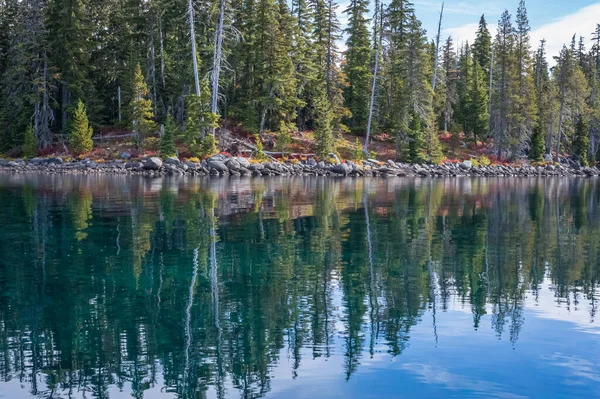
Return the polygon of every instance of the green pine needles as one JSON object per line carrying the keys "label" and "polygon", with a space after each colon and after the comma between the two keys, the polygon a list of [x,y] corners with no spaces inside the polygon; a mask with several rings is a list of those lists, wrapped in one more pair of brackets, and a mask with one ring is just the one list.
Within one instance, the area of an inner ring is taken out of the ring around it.
{"label": "green pine needles", "polygon": [[277,136],[276,147],[278,151],[284,152],[289,146],[292,140],[291,134],[292,128],[289,123],[284,121],[280,121],[280,127]]}
{"label": "green pine needles", "polygon": [[23,156],[26,158],[32,158],[36,156],[38,151],[37,142],[34,132],[33,127],[30,123],[25,130],[23,146]]}
{"label": "green pine needles", "polygon": [[319,158],[323,158],[333,150],[333,139],[332,122],[333,118],[327,98],[324,91],[321,91],[315,101],[316,121],[316,128],[314,132],[314,138],[315,152]]}
{"label": "green pine needles", "polygon": [[200,96],[192,95],[188,95],[186,99],[186,105],[187,117],[184,138],[185,143],[189,151],[204,157],[218,153],[217,141],[213,134],[208,132],[218,126],[219,116],[211,112],[208,108],[208,104],[209,95],[204,86]]}
{"label": "green pine needles", "polygon": [[357,137],[355,141],[354,147],[352,153],[352,160],[356,161],[360,161],[364,159],[365,155],[364,153],[363,146],[359,138]]}
{"label": "green pine needles", "polygon": [[71,150],[76,154],[81,154],[89,152],[93,149],[93,142],[92,138],[93,130],[89,123],[86,108],[82,101],[79,99],[71,123],[70,134],[69,141],[70,139]]}
{"label": "green pine needles", "polygon": [[420,163],[424,162],[424,153],[423,149],[424,145],[424,137],[423,130],[420,118],[413,114],[410,121],[409,130],[408,160],[412,163]]}
{"label": "green pine needles", "polygon": [[204,157],[207,157],[214,154],[218,153],[218,144],[216,139],[214,135],[212,134],[207,134],[202,141],[200,147],[200,155]]}
{"label": "green pine needles", "polygon": [[540,162],[544,160],[543,156],[545,152],[545,140],[543,136],[542,129],[539,123],[537,123],[533,130],[531,139],[530,150],[528,156],[530,160],[536,162]]}
{"label": "green pine needles", "polygon": [[589,128],[587,124],[581,116],[580,117],[576,124],[575,133],[575,137],[573,145],[573,151],[575,158],[579,161],[582,166],[588,166],[588,149],[590,146],[589,132]]}
{"label": "green pine needles", "polygon": [[259,161],[265,161],[268,159],[266,153],[265,155],[264,150],[261,138],[257,135],[255,135],[256,148],[255,149],[252,154],[253,158],[254,158]]}
{"label": "green pine needles", "polygon": [[167,157],[172,156],[176,154],[175,137],[178,131],[178,128],[170,112],[168,112],[167,118],[164,127],[164,133],[161,137],[160,144],[160,152],[163,157]]}
{"label": "green pine needles", "polygon": [[132,90],[133,96],[130,106],[131,110],[131,117],[133,129],[136,134],[138,150],[142,150],[144,140],[156,126],[153,120],[152,102],[148,97],[149,91],[142,72],[141,67],[138,63],[134,74]]}

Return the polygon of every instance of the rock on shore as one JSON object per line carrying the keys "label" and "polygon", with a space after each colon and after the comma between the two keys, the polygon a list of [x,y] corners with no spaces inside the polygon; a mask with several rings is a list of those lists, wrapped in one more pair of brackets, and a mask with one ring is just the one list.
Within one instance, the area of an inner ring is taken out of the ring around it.
{"label": "rock on shore", "polygon": [[376,176],[380,177],[401,176],[428,177],[456,177],[460,176],[479,177],[526,177],[549,176],[580,176],[585,177],[598,176],[600,172],[596,167],[583,167],[573,163],[566,163],[558,165],[536,166],[473,166],[470,161],[453,164],[434,165],[404,164],[391,161],[383,162],[368,160],[359,165],[350,161],[342,163],[327,164],[310,159],[300,162],[272,162],[252,163],[247,159],[219,154],[200,162],[181,161],[176,158],[169,158],[164,161],[157,157],[148,157],[138,161],[131,161],[120,159],[104,162],[96,162],[89,159],[67,162],[59,157],[49,158],[34,158],[29,161],[0,159],[0,172],[21,173],[31,172],[77,174],[139,174],[149,176],[182,175],[201,176],[329,176]]}

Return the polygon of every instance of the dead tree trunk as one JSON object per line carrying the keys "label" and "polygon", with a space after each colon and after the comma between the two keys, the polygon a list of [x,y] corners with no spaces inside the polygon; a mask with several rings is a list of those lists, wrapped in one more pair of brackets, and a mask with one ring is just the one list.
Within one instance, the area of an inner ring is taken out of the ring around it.
{"label": "dead tree trunk", "polygon": [[438,60],[439,54],[439,48],[441,29],[442,21],[444,6],[444,2],[442,2],[442,5],[439,20],[437,33],[436,38],[436,48],[434,62],[433,70],[432,85],[432,89],[435,91],[437,75]]}
{"label": "dead tree trunk", "polygon": [[[211,111],[214,115],[218,113],[218,108],[219,84],[222,55],[223,29],[225,9],[225,0],[220,0],[220,14],[217,28],[215,32],[213,64],[212,83],[212,88]],[[212,133],[214,136],[216,128],[212,127]]]}
{"label": "dead tree trunk", "polygon": [[188,14],[189,20],[191,41],[192,47],[192,56],[194,77],[195,87],[195,93],[199,98],[201,94],[200,89],[199,77],[198,72],[197,57],[196,42],[195,35],[194,16],[194,12],[192,0],[188,0]]}

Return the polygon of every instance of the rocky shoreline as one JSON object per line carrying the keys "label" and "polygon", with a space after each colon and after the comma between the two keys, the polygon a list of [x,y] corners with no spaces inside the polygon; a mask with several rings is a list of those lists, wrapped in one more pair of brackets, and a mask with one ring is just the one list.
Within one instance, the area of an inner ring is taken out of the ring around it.
{"label": "rocky shoreline", "polygon": [[396,176],[429,177],[535,177],[539,176],[584,177],[599,176],[600,170],[596,167],[583,167],[571,161],[567,161],[558,165],[534,166],[473,166],[470,161],[459,163],[436,165],[420,165],[397,163],[392,161],[382,162],[370,159],[359,165],[350,161],[341,162],[333,155],[333,163],[316,162],[313,158],[304,161],[268,162],[254,162],[242,157],[234,157],[218,154],[200,162],[181,161],[174,157],[163,160],[157,157],[148,157],[138,161],[123,159],[102,162],[98,162],[88,159],[68,162],[59,157],[49,158],[36,158],[29,160],[8,160],[0,159],[0,173],[27,173],[32,172],[62,174],[132,174],[152,177],[169,176],[342,176],[361,176],[384,177]]}

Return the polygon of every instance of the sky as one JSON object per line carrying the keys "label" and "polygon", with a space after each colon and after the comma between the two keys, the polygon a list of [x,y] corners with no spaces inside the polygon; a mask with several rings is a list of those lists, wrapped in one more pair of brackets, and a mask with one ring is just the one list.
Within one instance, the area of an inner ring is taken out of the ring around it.
{"label": "sky", "polygon": [[[547,53],[550,62],[552,56],[557,55],[564,43],[570,43],[572,36],[576,33],[578,37],[583,35],[590,48],[592,32],[600,21],[600,1],[586,0],[526,0],[526,5],[531,28],[532,49],[536,48],[543,37],[547,40]],[[503,11],[508,8],[514,23],[519,0],[445,0],[444,16],[442,24],[442,37],[452,36],[455,42],[461,43],[467,40],[472,44],[480,17],[484,13],[491,33],[495,36],[497,23]],[[421,21],[430,38],[435,37],[442,0],[413,0],[417,17]],[[340,10],[344,9],[350,1],[344,0],[340,2]],[[340,15],[344,24],[346,15]],[[390,0],[384,0],[387,4]]]}

